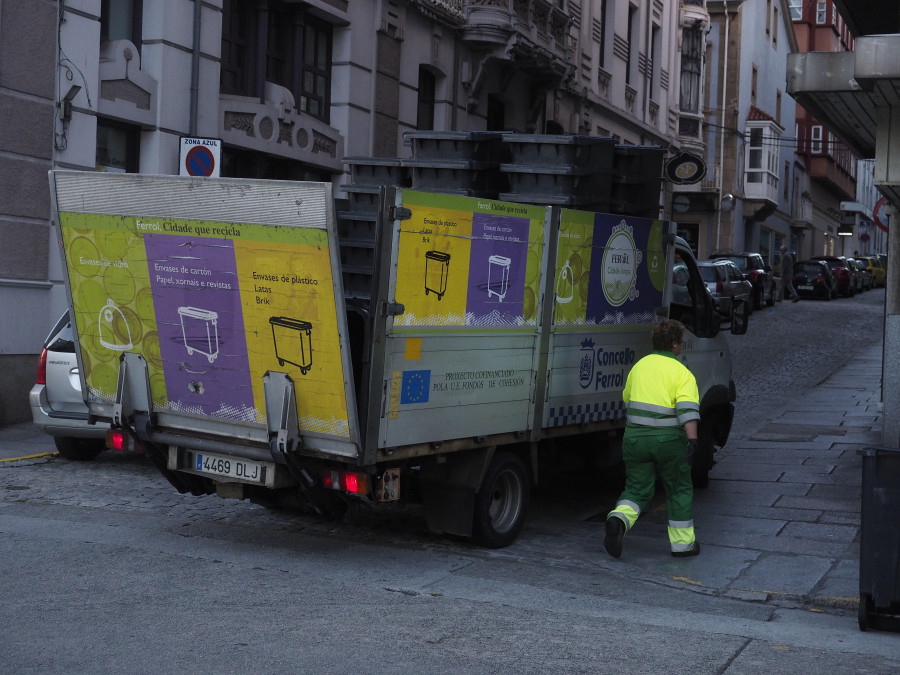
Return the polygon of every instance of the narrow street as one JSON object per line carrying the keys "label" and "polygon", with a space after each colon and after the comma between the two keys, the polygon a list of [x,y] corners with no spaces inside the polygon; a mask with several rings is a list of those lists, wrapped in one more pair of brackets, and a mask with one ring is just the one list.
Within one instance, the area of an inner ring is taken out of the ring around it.
{"label": "narrow street", "polygon": [[[602,549],[602,521],[618,490],[617,477],[574,468],[536,492],[530,519],[520,538],[508,549],[490,550],[428,533],[418,509],[353,514],[344,524],[222,499],[177,494],[140,456],[104,453],[94,462],[72,463],[51,454],[52,444],[23,425],[0,433],[3,457],[39,455],[30,459],[0,462],[0,555],[4,561],[0,600],[5,671],[15,673],[198,672],[403,672],[504,673],[508,672],[767,673],[817,669],[887,673],[900,670],[900,638],[896,633],[858,630],[853,594],[858,558],[859,461],[855,449],[875,438],[884,290],[849,299],[781,304],[755,312],[747,335],[731,337],[739,399],[733,436],[711,473],[710,488],[695,494],[695,518],[703,551],[696,559],[676,560],[667,555],[664,504],[651,508],[626,539],[622,560],[612,560]],[[827,387],[829,406],[816,394]]]}

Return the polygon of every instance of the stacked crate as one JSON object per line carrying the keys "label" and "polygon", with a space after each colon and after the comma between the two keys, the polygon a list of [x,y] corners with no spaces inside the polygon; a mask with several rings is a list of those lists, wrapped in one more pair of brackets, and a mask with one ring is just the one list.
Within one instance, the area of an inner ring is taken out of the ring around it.
{"label": "stacked crate", "polygon": [[612,195],[610,205],[611,212],[620,214],[658,219],[660,210],[660,194],[664,172],[665,149],[655,146],[617,145],[614,152],[612,178]]}
{"label": "stacked crate", "polygon": [[349,167],[350,183],[341,187],[347,198],[347,208],[337,211],[337,225],[344,295],[350,304],[368,308],[375,270],[377,238],[377,221],[381,186],[409,187],[409,175],[399,158],[347,157],[342,160]]}
{"label": "stacked crate", "polygon": [[498,132],[425,131],[405,132],[404,137],[411,147],[412,157],[402,161],[403,167],[409,170],[412,189],[478,197],[495,198],[499,190],[498,180],[499,154],[501,150],[502,134]]}
{"label": "stacked crate", "polygon": [[505,134],[503,140],[509,149],[510,160],[499,166],[509,181],[509,191],[499,193],[499,198],[506,201],[559,205],[591,211],[609,211],[615,140],[611,138],[570,135],[545,135]]}

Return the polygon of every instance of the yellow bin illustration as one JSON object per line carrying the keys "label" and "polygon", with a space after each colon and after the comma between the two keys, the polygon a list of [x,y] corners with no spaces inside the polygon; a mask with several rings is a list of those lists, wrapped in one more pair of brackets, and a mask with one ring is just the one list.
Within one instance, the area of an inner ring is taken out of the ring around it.
{"label": "yellow bin illustration", "polygon": [[269,321],[272,328],[276,356],[281,366],[287,363],[297,366],[304,375],[310,370],[312,363],[311,332],[313,326],[310,322],[288,317],[270,317]]}
{"label": "yellow bin illustration", "polygon": [[430,291],[438,295],[438,299],[441,299],[446,291],[447,279],[450,254],[438,251],[428,251],[425,255],[426,260],[425,281],[425,291],[427,296]]}

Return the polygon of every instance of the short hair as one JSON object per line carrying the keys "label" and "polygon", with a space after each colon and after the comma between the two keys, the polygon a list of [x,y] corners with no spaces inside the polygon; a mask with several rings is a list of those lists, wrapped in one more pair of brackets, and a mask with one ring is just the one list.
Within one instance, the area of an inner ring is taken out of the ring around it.
{"label": "short hair", "polygon": [[685,328],[684,324],[674,319],[666,319],[654,325],[652,331],[653,350],[658,351],[671,351],[674,343],[682,341]]}

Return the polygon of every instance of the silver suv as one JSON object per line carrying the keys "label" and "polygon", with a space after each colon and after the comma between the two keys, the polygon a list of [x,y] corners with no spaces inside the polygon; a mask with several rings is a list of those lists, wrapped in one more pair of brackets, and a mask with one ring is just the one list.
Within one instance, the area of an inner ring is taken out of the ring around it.
{"label": "silver suv", "polygon": [[77,362],[72,327],[67,310],[57,322],[44,343],[39,362],[36,383],[31,389],[29,397],[33,420],[40,429],[54,437],[55,445],[61,456],[71,460],[86,461],[94,459],[105,447],[106,425],[88,424],[88,409],[83,399]]}

